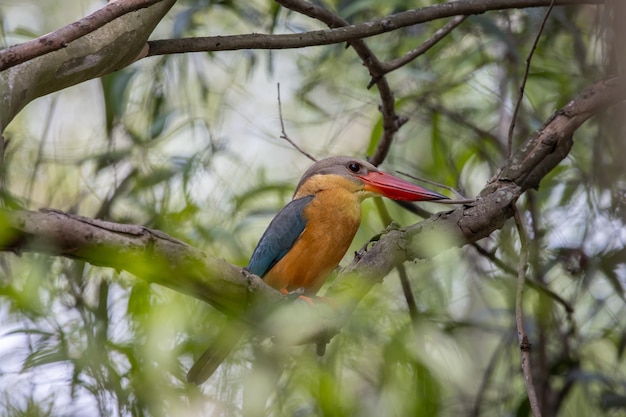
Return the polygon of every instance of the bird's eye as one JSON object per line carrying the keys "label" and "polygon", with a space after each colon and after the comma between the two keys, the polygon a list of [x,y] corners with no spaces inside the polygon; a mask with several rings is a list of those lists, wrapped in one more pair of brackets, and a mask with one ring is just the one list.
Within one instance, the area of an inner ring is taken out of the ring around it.
{"label": "bird's eye", "polygon": [[348,167],[349,170],[355,173],[358,173],[361,169],[361,165],[355,162],[350,162],[347,167]]}

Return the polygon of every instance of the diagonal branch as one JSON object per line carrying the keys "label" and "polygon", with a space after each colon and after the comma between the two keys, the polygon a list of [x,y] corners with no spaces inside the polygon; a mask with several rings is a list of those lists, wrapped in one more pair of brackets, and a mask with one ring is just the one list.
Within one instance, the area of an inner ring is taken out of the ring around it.
{"label": "diagonal branch", "polygon": [[521,366],[523,373],[527,394],[531,408],[534,417],[541,417],[542,413],[539,404],[533,379],[531,361],[531,344],[525,329],[523,316],[523,295],[526,278],[526,273],[528,266],[528,236],[519,212],[514,205],[514,216],[519,236],[521,248],[518,269],[518,278],[515,303],[515,315],[518,339],[521,355]]}
{"label": "diagonal branch", "polygon": [[26,211],[13,211],[0,209],[0,249],[18,254],[25,252],[35,252],[81,260],[97,266],[103,266],[127,271],[147,281],[171,288],[179,292],[195,296],[228,314],[242,316],[247,307],[247,300],[258,292],[262,293],[267,300],[272,300],[280,294],[257,278],[244,275],[241,269],[190,246],[162,232],[137,225],[120,224],[71,214],[56,210]]}
{"label": "diagonal branch", "polygon": [[[586,120],[607,107],[626,99],[626,78],[613,78],[596,83],[580,94],[552,116],[536,134],[527,140],[485,187],[475,202],[452,211],[442,212],[402,230],[391,231],[381,238],[372,249],[353,261],[337,278],[326,294],[337,302],[338,312],[321,302],[314,309],[305,303],[287,303],[267,321],[257,323],[263,315],[247,315],[248,320],[262,326],[265,332],[282,335],[286,343],[327,340],[343,326],[362,297],[395,267],[405,261],[430,258],[451,247],[473,243],[500,228],[513,214],[512,205],[526,189],[537,187],[541,179],[567,155],[572,145],[572,135]],[[142,279],[191,295],[211,304],[230,315],[241,316],[258,300],[270,305],[281,299],[281,295],[256,277],[244,274],[241,269],[200,251],[162,233],[140,226],[124,225],[76,216],[56,211],[33,212],[0,210],[0,250],[18,253],[24,251],[37,252],[83,260],[93,264],[127,271]]]}
{"label": "diagonal branch", "polygon": [[[109,16],[108,11],[98,23],[103,25],[94,30],[96,23],[88,28],[91,32],[71,42],[67,38],[63,40],[67,46],[12,67],[0,72],[0,134],[20,110],[34,99],[101,76],[128,66],[139,58],[146,47],[146,42],[153,30],[177,0],[159,0],[150,6],[128,13],[128,9],[115,9],[118,13],[127,12],[105,24]],[[129,3],[119,0],[104,8],[117,4],[147,4],[147,0]],[[59,31],[73,33],[71,25]],[[0,51],[0,55],[12,53],[10,48]]]}
{"label": "diagonal branch", "polygon": [[92,32],[110,22],[124,15],[137,10],[148,7],[163,0],[119,0],[110,3],[87,16],[71,24],[60,29],[27,42],[9,47],[0,51],[0,71],[4,70],[37,57],[66,47],[72,42]]}
{"label": "diagonal branch", "polygon": [[391,72],[407,64],[428,51],[441,40],[444,38],[463,22],[467,19],[467,15],[460,15],[453,18],[442,27],[436,31],[424,42],[404,55],[400,57],[384,63],[383,62],[382,69],[385,73]]}

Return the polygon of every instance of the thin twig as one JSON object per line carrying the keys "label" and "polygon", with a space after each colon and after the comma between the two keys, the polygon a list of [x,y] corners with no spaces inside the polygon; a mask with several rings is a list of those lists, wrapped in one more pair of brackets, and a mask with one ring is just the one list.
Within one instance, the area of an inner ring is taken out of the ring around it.
{"label": "thin twig", "polygon": [[496,348],[494,349],[488,364],[482,376],[482,380],[475,398],[473,407],[469,417],[480,417],[481,413],[481,407],[486,393],[489,386],[490,379],[495,372],[499,357],[506,351],[505,349],[508,344],[512,343],[512,335],[508,332],[501,340]]}
{"label": "thin twig", "polygon": [[418,181],[439,187],[450,191],[461,198],[460,200],[440,200],[436,202],[442,202],[445,204],[465,204],[470,203],[476,201],[473,199],[469,199],[457,190],[449,186],[430,180],[414,176],[411,174],[401,171],[396,170],[397,173]]}
{"label": "thin twig", "polygon": [[477,143],[479,146],[478,151],[482,157],[486,159],[490,162],[494,162],[493,159],[484,148],[485,144],[490,144],[497,149],[502,154],[506,153],[505,145],[501,142],[497,136],[469,121],[462,115],[438,104],[434,103],[425,104],[431,111],[431,112],[440,114],[461,125],[471,130],[476,135],[479,140]]}
{"label": "thin twig", "polygon": [[433,213],[421,207],[414,202],[406,201],[394,200],[393,202],[397,205],[422,218],[426,219],[432,217]]}
{"label": "thin twig", "polygon": [[305,156],[314,162],[317,162],[317,159],[305,151],[296,144],[287,134],[285,128],[282,112],[282,106],[280,90],[280,83],[277,83],[277,94],[279,114],[280,121],[281,127],[281,134],[280,138],[286,140],[290,144],[298,151]]}
{"label": "thin twig", "polygon": [[396,268],[398,272],[404,296],[407,303],[408,308],[409,312],[409,316],[413,325],[417,325],[419,316],[419,312],[408,275],[404,264],[398,264]]}
{"label": "thin twig", "polygon": [[450,205],[457,204],[471,204],[476,202],[476,199],[450,199],[446,200],[437,200],[431,201],[431,203],[444,204]]}
{"label": "thin twig", "polygon": [[[438,19],[462,15],[478,15],[489,11],[528,8],[533,7],[544,7],[550,4],[547,0],[492,0],[488,1],[478,0],[473,1],[459,0],[409,10],[348,26],[342,25],[329,26],[333,29],[285,34],[269,34],[253,33],[249,34],[153,40],[148,42],[149,49],[147,56],[195,52],[226,51],[249,49],[265,50],[270,49],[286,49],[335,44],[346,42],[352,43],[356,40],[391,32],[401,28],[420,24]],[[316,15],[318,6],[308,2],[302,2],[306,8],[302,11],[277,1],[288,8],[317,19]],[[604,4],[606,0],[557,0],[556,5]]]}
{"label": "thin twig", "polygon": [[[399,58],[383,63],[382,64],[382,69],[384,74],[391,72],[407,64],[422,55],[429,50],[463,22],[468,16],[466,15],[460,15],[453,18],[442,27],[433,33],[433,35],[420,45]],[[370,82],[370,86],[374,84],[377,80],[373,78]]]}
{"label": "thin twig", "polygon": [[[396,266],[404,296],[406,301],[409,312],[409,316],[413,325],[417,324],[419,312],[406,269],[402,263],[400,263]],[[386,227],[392,224],[393,220],[381,198],[375,198],[374,201],[382,220]]]}
{"label": "thin twig", "polygon": [[528,259],[528,241],[527,234],[517,207],[513,205],[514,211],[514,217],[520,239],[521,249],[518,271],[518,282],[516,294],[515,309],[515,313],[517,332],[521,355],[521,364],[527,393],[532,412],[534,417],[541,417],[541,412],[537,398],[537,395],[533,381],[530,350],[531,352],[531,344],[524,329],[522,301],[525,282]]}
{"label": "thin twig", "polygon": [[[574,311],[573,306],[561,296],[550,289],[543,283],[529,279],[526,279],[525,284],[532,289],[547,296],[555,301],[563,307],[569,318]],[[517,275],[517,270],[511,267],[495,256],[495,253],[489,251],[481,246],[477,243],[472,243],[471,245],[478,253],[480,255],[486,258],[502,271],[508,274],[515,276]]]}
{"label": "thin twig", "polygon": [[508,132],[507,153],[506,157],[509,158],[512,152],[513,140],[513,135],[517,117],[519,112],[524,95],[525,87],[529,74],[532,58],[536,49],[548,18],[555,4],[556,0],[552,0],[545,14],[536,37],[530,50],[526,60],[526,64],[523,78],[519,90],[519,95],[514,110]]}
{"label": "thin twig", "polygon": [[[47,140],[50,136],[51,132],[51,126],[54,119],[58,101],[58,96],[53,96],[46,116],[41,134],[41,140],[38,147],[37,154],[28,183],[25,195],[27,196],[27,201],[32,202],[34,188],[40,175],[39,171],[44,162],[44,150]],[[39,204],[43,203],[47,206],[50,202],[46,202],[38,201]]]}

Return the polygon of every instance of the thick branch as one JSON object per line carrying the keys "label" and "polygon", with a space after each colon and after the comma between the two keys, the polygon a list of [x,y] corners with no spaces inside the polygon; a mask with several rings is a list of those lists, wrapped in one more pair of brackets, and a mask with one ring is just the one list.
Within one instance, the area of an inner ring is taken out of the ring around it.
{"label": "thick branch", "polygon": [[251,301],[251,297],[260,292],[269,301],[280,297],[279,293],[263,283],[258,277],[245,274],[241,269],[190,246],[162,232],[141,226],[122,224],[87,218],[54,210],[44,210],[37,212],[0,210],[0,250],[16,252],[35,252],[81,260],[96,265],[127,271],[151,283],[156,283],[193,296],[212,305],[230,315],[242,316]]}
{"label": "thick branch", "polygon": [[[150,41],[148,56],[181,53],[216,51],[228,51],[246,49],[291,49],[348,42],[378,35],[406,27],[439,19],[461,15],[471,15],[484,13],[488,11],[518,8],[543,7],[551,4],[550,0],[459,0],[406,11],[357,24],[329,29],[292,34],[279,34],[273,35],[252,33],[254,34],[169,39]],[[557,0],[555,5],[604,4],[604,0]],[[318,17],[313,14],[306,14],[312,17]]]}
{"label": "thick branch", "polygon": [[[27,61],[0,72],[0,134],[23,107],[35,99],[45,95],[115,71],[125,67],[141,57],[149,36],[176,0],[160,0],[151,6],[130,13],[124,8],[115,9],[119,13],[126,12],[123,16],[112,19],[109,23],[103,24],[116,14],[112,12],[102,12],[97,23],[83,28],[79,21],[73,24],[79,27],[69,26],[59,31],[72,34],[69,38],[61,40],[68,46]],[[68,44],[71,38],[84,32],[90,32]],[[108,4],[105,9],[123,1]],[[7,49],[0,53],[14,53]],[[92,30],[99,25],[98,29]]]}
{"label": "thick branch", "polygon": [[27,42],[9,47],[0,51],[0,71],[7,69],[39,56],[67,47],[71,42],[92,32],[117,18],[133,11],[145,8],[163,0],[119,0],[110,3],[91,14],[73,23],[58,30]]}

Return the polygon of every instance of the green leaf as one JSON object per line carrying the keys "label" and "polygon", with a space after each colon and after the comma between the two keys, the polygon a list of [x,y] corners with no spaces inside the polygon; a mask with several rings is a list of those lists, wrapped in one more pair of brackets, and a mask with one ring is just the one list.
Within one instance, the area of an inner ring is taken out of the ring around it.
{"label": "green leaf", "polygon": [[44,365],[68,361],[69,359],[67,352],[59,345],[56,344],[52,345],[46,346],[28,355],[23,364],[22,370],[26,370],[32,368]]}
{"label": "green leaf", "polygon": [[284,198],[284,196],[291,194],[294,190],[293,184],[286,183],[282,184],[274,184],[262,185],[238,195],[235,199],[235,210],[242,210],[250,201],[270,193],[276,193],[279,197]]}
{"label": "green leaf", "polygon": [[138,179],[137,184],[138,189],[142,189],[149,188],[162,183],[171,179],[179,173],[179,171],[173,169],[165,168],[159,168],[152,170],[149,174],[140,176]]}
{"label": "green leaf", "polygon": [[383,120],[381,115],[378,119],[374,125],[370,134],[370,138],[368,144],[366,155],[371,156],[374,154],[382,137],[383,133]]}
{"label": "green leaf", "polygon": [[126,69],[108,74],[100,78],[104,101],[105,109],[105,123],[107,135],[110,136],[115,124],[122,119],[126,105],[126,99],[130,82],[137,72],[132,69]]}
{"label": "green leaf", "polygon": [[440,114],[437,112],[432,112],[431,121],[431,138],[432,160],[432,166],[436,168],[441,168],[445,167],[448,159],[447,152],[447,148],[445,145],[444,139],[441,134],[441,128],[440,124],[441,118]]}

